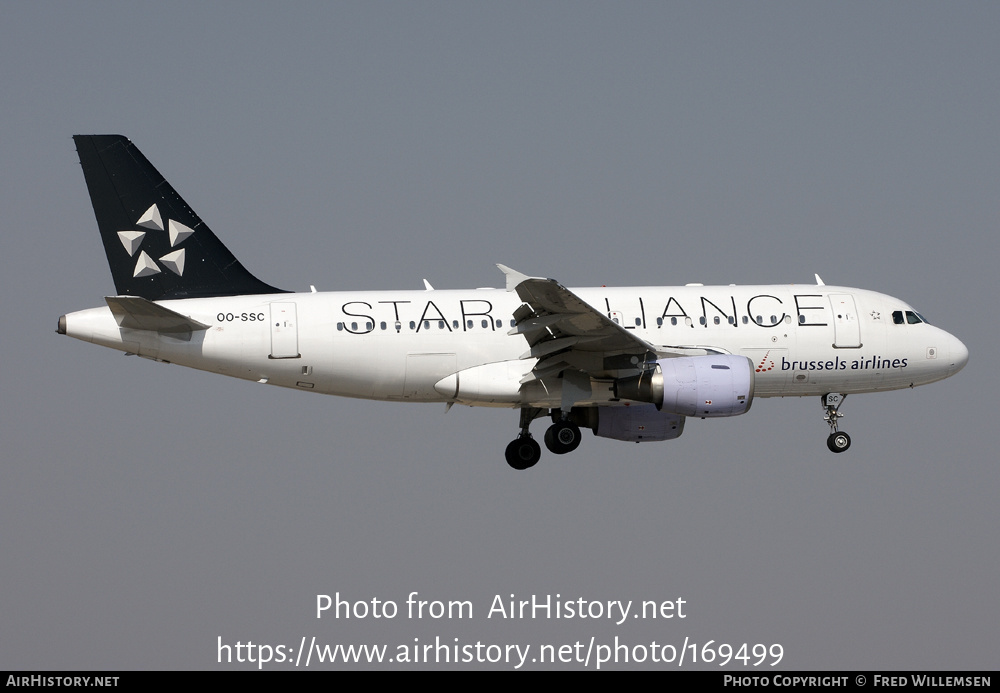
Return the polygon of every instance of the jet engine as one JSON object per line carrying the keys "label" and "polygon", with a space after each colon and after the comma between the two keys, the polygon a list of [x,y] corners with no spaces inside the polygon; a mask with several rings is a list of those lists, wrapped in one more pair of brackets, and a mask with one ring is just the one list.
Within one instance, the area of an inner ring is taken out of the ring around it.
{"label": "jet engine", "polygon": [[639,375],[618,379],[615,383],[615,394],[618,398],[650,403],[663,412],[688,416],[709,417],[722,417],[742,414],[749,410],[754,396],[754,369],[748,358],[734,355],[707,355],[666,359]]}

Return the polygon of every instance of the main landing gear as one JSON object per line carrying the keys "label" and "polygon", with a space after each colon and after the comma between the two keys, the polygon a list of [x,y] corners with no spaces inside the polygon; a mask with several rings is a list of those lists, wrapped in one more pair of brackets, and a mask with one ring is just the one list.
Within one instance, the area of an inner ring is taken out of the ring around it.
{"label": "main landing gear", "polygon": [[[508,463],[513,469],[522,470],[534,466],[541,457],[541,448],[531,435],[529,431],[530,422],[544,414],[544,410],[537,408],[522,408],[520,416],[521,431],[517,438],[507,446],[505,454]],[[547,449],[555,454],[566,454],[576,449],[581,441],[581,432],[578,426],[563,416],[559,409],[550,412],[554,423],[545,431],[544,440]]]}
{"label": "main landing gear", "polygon": [[577,448],[581,441],[581,433],[579,427],[569,421],[563,420],[559,420],[552,424],[546,431],[544,438],[545,445],[552,453],[561,455],[571,452]]}
{"label": "main landing gear", "polygon": [[827,440],[827,446],[832,452],[839,453],[846,451],[851,446],[851,437],[846,433],[838,430],[838,420],[844,416],[839,410],[847,395],[836,393],[830,393],[820,398],[826,412],[823,419],[830,425],[831,433]]}
{"label": "main landing gear", "polygon": [[524,432],[508,445],[505,453],[508,464],[513,468],[517,470],[522,470],[527,469],[535,465],[541,457],[541,449],[538,443],[532,438],[530,433]]}

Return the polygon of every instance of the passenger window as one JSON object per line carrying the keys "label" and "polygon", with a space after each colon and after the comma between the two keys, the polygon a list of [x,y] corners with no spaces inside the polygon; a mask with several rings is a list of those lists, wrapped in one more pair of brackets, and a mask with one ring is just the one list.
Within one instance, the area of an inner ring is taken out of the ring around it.
{"label": "passenger window", "polygon": [[423,327],[425,330],[430,329],[430,324],[429,320],[424,320],[423,323]]}
{"label": "passenger window", "polygon": [[381,323],[380,321],[380,329],[384,331],[385,330],[387,329],[387,325],[386,322],[382,321]]}
{"label": "passenger window", "polygon": [[344,329],[344,323],[342,322],[338,322],[337,325],[337,330],[339,331],[343,331]]}
{"label": "passenger window", "polygon": [[488,328],[489,326],[489,322],[485,319],[484,318],[481,322],[482,329],[483,328]]}
{"label": "passenger window", "polygon": [[357,329],[357,322],[352,322],[351,325],[351,329],[352,331],[356,331]]}
{"label": "passenger window", "polygon": [[714,319],[714,323],[715,325],[719,325],[721,321],[719,316],[715,316]]}
{"label": "passenger window", "polygon": [[699,323],[704,326],[708,323],[707,322],[705,316],[701,316],[699,319]]}
{"label": "passenger window", "polygon": [[444,329],[445,327],[445,322],[443,321],[438,321],[439,329]]}
{"label": "passenger window", "polygon": [[641,326],[641,319],[639,318],[635,318],[635,325],[637,326]]}
{"label": "passenger window", "polygon": [[677,324],[677,318],[675,317],[671,317],[671,324],[672,326],[676,326]]}
{"label": "passenger window", "polygon": [[467,329],[472,329],[473,327],[473,321],[468,319],[466,325]]}
{"label": "passenger window", "polygon": [[454,329],[458,329],[459,327],[459,323],[457,320],[453,320],[453,322],[452,324]]}
{"label": "passenger window", "polygon": [[410,329],[412,330],[416,329],[416,325],[415,321],[410,321],[409,324]]}
{"label": "passenger window", "polygon": [[498,328],[502,328],[502,321],[498,319],[496,321],[496,327]]}
{"label": "passenger window", "polygon": [[366,321],[365,325],[367,331],[372,331],[374,327],[373,323],[371,322]]}

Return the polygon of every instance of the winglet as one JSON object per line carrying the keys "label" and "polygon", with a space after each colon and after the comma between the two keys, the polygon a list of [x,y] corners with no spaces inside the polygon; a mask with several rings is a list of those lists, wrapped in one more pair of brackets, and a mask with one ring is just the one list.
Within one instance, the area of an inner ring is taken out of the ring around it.
{"label": "winglet", "polygon": [[510,292],[514,291],[519,284],[528,279],[532,278],[502,264],[497,263],[497,267],[506,275],[506,290]]}
{"label": "winglet", "polygon": [[825,286],[825,284],[818,274],[814,274],[815,279],[818,286]]}
{"label": "winglet", "polygon": [[423,282],[426,291],[433,291],[434,289],[433,287],[425,277],[423,280]]}

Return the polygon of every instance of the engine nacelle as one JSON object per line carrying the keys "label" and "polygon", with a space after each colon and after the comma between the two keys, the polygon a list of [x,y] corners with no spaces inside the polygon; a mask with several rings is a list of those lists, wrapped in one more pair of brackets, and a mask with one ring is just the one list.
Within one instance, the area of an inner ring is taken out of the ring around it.
{"label": "engine nacelle", "polygon": [[749,410],[754,396],[754,370],[749,358],[733,355],[708,355],[702,356],[673,358],[659,361],[654,368],[640,375],[616,380],[615,393],[619,398],[651,403],[663,411],[687,416],[710,417],[722,417],[742,414]]}
{"label": "engine nacelle", "polygon": [[658,410],[654,404],[621,406],[610,407],[606,406],[592,408],[587,410],[590,415],[589,425],[597,436],[632,442],[658,441],[674,439],[682,434],[685,420],[684,416]]}

